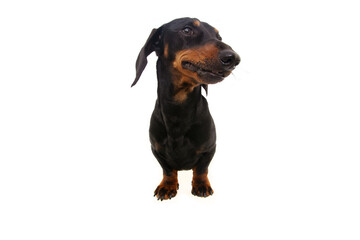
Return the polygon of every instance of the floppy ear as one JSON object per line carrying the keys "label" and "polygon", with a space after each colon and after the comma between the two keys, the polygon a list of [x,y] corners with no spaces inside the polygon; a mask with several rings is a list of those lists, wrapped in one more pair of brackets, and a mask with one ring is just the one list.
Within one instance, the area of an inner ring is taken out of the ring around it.
{"label": "floppy ear", "polygon": [[138,56],[136,63],[136,77],[134,81],[131,86],[132,87],[136,84],[140,77],[147,64],[147,56],[151,54],[153,51],[157,50],[159,43],[161,31],[161,27],[158,29],[153,29],[148,38],[145,44],[141,50]]}

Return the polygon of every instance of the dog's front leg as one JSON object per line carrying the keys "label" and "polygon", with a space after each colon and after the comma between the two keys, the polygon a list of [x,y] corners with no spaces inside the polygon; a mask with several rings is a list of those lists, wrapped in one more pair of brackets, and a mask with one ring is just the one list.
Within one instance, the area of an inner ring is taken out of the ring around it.
{"label": "dog's front leg", "polygon": [[156,189],[154,193],[154,196],[156,196],[158,200],[165,200],[170,199],[176,196],[178,188],[179,188],[178,180],[177,175],[177,171],[175,170],[171,170],[173,171],[167,172],[164,171],[163,175],[163,179],[159,185]]}
{"label": "dog's front leg", "polygon": [[196,167],[193,168],[192,192],[193,195],[201,197],[207,197],[213,194],[213,190],[210,184],[208,177],[208,166],[213,157],[215,152],[215,148],[211,151],[203,154],[198,163]]}

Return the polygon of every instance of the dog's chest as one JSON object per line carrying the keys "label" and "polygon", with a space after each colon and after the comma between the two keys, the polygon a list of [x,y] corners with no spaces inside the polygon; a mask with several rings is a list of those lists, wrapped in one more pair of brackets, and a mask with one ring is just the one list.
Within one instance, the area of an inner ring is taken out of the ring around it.
{"label": "dog's chest", "polygon": [[165,149],[165,150],[167,157],[166,159],[173,165],[177,168],[184,169],[191,169],[195,161],[196,162],[198,158],[198,157],[196,153],[195,148],[193,144],[189,138],[185,136],[174,139],[168,136],[167,146],[166,144]]}

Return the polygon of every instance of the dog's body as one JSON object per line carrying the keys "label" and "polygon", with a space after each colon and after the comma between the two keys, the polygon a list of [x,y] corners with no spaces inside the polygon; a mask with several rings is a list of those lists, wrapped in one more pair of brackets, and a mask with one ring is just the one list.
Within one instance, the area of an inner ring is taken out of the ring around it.
{"label": "dog's body", "polygon": [[227,45],[222,42],[217,30],[209,25],[196,19],[184,18],[175,20],[152,31],[146,43],[140,52],[136,64],[137,74],[133,86],[138,80],[147,63],[146,57],[154,50],[158,57],[157,65],[158,87],[158,98],[151,118],[150,129],[150,139],[153,153],[163,169],[163,180],[154,192],[158,199],[170,199],[175,196],[178,188],[177,171],[193,169],[193,183],[192,193],[197,196],[206,197],[214,193],[207,178],[208,166],[215,152],[216,144],[216,135],[214,123],[209,111],[207,102],[201,93],[201,86],[207,91],[207,84],[216,83],[227,77],[240,61],[239,56]]}

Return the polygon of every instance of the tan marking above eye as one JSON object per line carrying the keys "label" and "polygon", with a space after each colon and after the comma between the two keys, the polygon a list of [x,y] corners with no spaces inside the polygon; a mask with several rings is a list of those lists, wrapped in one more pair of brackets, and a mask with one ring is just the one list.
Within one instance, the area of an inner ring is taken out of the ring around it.
{"label": "tan marking above eye", "polygon": [[200,21],[196,20],[193,22],[194,26],[199,27],[200,25]]}

